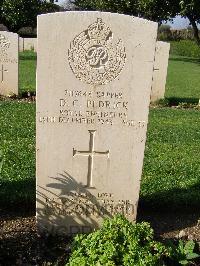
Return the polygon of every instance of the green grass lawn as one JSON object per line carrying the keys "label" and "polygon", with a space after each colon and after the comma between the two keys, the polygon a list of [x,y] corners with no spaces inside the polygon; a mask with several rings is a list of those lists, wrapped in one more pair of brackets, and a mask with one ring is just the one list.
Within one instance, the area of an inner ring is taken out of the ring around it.
{"label": "green grass lawn", "polygon": [[[8,205],[14,205],[20,203],[27,204],[34,201],[35,195],[35,104],[31,103],[24,103],[0,101],[0,150],[1,154],[3,154],[3,160],[2,167],[0,171],[0,206]],[[0,154],[0,162],[2,162],[2,157]]]}
{"label": "green grass lawn", "polygon": [[23,94],[25,92],[35,92],[36,88],[36,53],[35,53],[31,51],[20,52],[19,69],[19,90],[20,94]]}
{"label": "green grass lawn", "polygon": [[183,103],[188,98],[193,98],[200,99],[200,59],[197,59],[180,56],[171,56],[169,62],[168,73],[165,97],[169,98],[171,97],[178,98],[183,100]]}
{"label": "green grass lawn", "polygon": [[173,208],[181,206],[194,206],[199,208],[200,200],[200,158],[199,154],[200,148],[200,111],[190,109],[184,110],[165,108],[161,109],[152,109],[150,113],[150,118],[149,123],[143,174],[141,193],[141,199],[144,204],[150,205],[156,207],[160,206]]}
{"label": "green grass lawn", "polygon": [[[170,57],[169,63],[168,74],[166,89],[166,98],[176,98],[181,101],[187,101],[187,98],[192,99],[190,98],[200,99],[200,59],[186,57],[174,55]],[[31,92],[35,92],[36,84],[36,53],[29,51],[24,52],[20,53],[20,83],[19,88],[20,86],[20,95],[27,91]],[[172,44],[173,47],[172,52],[176,54],[178,53],[175,45]]]}
{"label": "green grass lawn", "polygon": [[[140,198],[143,205],[154,206],[168,207],[198,206],[200,203],[200,158],[199,154],[200,146],[200,130],[199,126],[200,122],[200,112],[196,110],[179,110],[167,108],[161,109],[152,109],[150,113],[150,118],[145,158],[141,194]],[[24,206],[35,202],[35,103],[28,103],[10,102],[0,102],[0,107],[1,111],[0,116],[0,140],[0,149],[3,153],[4,160],[1,173],[0,190],[0,206],[5,205],[14,205],[23,202]]]}

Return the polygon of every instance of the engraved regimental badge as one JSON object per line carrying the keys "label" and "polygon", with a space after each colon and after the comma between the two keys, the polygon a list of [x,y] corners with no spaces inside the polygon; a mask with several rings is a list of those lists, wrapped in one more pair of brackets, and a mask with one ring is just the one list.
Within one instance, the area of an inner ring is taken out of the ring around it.
{"label": "engraved regimental badge", "polygon": [[0,53],[4,53],[10,46],[10,41],[2,34],[0,34]]}
{"label": "engraved regimental badge", "polygon": [[75,76],[80,80],[89,84],[97,85],[101,85],[106,84],[118,77],[124,66],[126,58],[125,48],[121,39],[114,41],[113,37],[113,33],[109,27],[103,22],[101,18],[98,18],[96,22],[90,25],[86,30],[82,32],[71,42],[69,51],[68,52],[68,57],[70,66]]}

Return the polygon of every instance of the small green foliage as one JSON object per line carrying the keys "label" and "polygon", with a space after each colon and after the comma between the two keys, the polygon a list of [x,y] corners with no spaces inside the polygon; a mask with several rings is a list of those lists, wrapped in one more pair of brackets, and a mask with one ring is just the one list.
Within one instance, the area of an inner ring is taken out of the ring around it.
{"label": "small green foliage", "polygon": [[166,245],[163,244],[154,240],[153,230],[148,223],[145,222],[133,224],[120,214],[111,219],[106,219],[103,224],[102,228],[88,235],[78,235],[76,236],[72,245],[72,254],[66,266],[123,266],[156,266],[179,265],[191,265],[196,259],[200,257],[199,254],[195,253],[195,242],[191,241],[185,243],[180,240],[178,246],[170,242]]}
{"label": "small green foliage", "polygon": [[80,235],[75,237],[72,250],[73,252],[71,257],[67,266],[97,266],[95,265],[110,266],[120,265],[129,266],[155,266],[164,265],[163,258],[169,256],[170,252],[164,245],[153,240],[153,230],[148,223],[143,222],[143,223],[134,224],[130,222],[122,216],[118,215],[111,219],[105,220],[101,229],[94,232],[88,235]]}
{"label": "small green foliage", "polygon": [[178,263],[180,264],[178,265],[190,265],[191,261],[200,257],[200,255],[194,252],[195,246],[195,242],[193,241],[189,241],[185,243],[181,240],[180,239],[178,246],[179,247],[177,247],[173,245],[172,246],[171,258]]}

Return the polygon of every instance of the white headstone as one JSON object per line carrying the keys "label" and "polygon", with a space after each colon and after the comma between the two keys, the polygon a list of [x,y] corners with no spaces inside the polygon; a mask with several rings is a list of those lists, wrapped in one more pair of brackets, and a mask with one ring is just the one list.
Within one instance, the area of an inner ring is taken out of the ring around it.
{"label": "white headstone", "polygon": [[37,52],[37,38],[24,38],[24,50],[31,50]]}
{"label": "white headstone", "polygon": [[20,37],[19,38],[19,51],[22,52],[24,51],[24,38]]}
{"label": "white headstone", "polygon": [[154,70],[152,87],[151,98],[151,102],[154,102],[158,100],[163,99],[165,94],[165,90],[167,75],[168,64],[170,48],[170,44],[165,42],[159,42],[161,41],[157,42],[156,47],[155,61]]}
{"label": "white headstone", "polygon": [[10,32],[0,31],[0,95],[8,96],[9,95],[18,94],[18,50],[19,46],[18,39],[18,35],[15,33]]}
{"label": "white headstone", "polygon": [[48,231],[52,233],[65,233],[70,234],[90,231],[100,226],[103,218],[111,217],[117,213],[122,213],[132,221],[136,219],[147,127],[157,30],[157,24],[146,20],[124,15],[96,12],[64,12],[53,14],[41,15],[38,19],[38,52],[37,87],[37,223],[40,231]]}
{"label": "white headstone", "polygon": [[26,51],[30,51],[31,50],[35,52],[37,52],[37,38],[24,38],[20,37],[19,40],[19,48],[20,52]]}

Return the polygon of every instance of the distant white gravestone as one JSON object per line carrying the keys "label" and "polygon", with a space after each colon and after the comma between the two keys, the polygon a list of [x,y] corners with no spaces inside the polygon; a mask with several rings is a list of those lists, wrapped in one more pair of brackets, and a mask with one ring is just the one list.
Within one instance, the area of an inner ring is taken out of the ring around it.
{"label": "distant white gravestone", "polygon": [[10,32],[0,31],[0,95],[2,95],[6,96],[15,94],[18,95],[18,46],[18,34]]}
{"label": "distant white gravestone", "polygon": [[20,37],[19,38],[19,51],[22,52],[24,51],[24,38]]}
{"label": "distant white gravestone", "polygon": [[37,38],[24,38],[20,37],[19,40],[19,48],[20,52],[28,51],[32,51],[37,52]]}
{"label": "distant white gravestone", "polygon": [[24,50],[31,50],[35,52],[37,52],[37,38],[24,38]]}
{"label": "distant white gravestone", "polygon": [[132,221],[136,219],[147,127],[157,30],[157,24],[146,20],[124,15],[96,12],[65,12],[61,13],[42,15],[38,17],[38,52],[37,87],[37,218],[38,229],[42,232],[47,230],[51,233],[63,233],[70,234],[87,232],[99,227],[103,218],[112,216],[118,213],[122,214]]}
{"label": "distant white gravestone", "polygon": [[156,101],[164,98],[165,93],[165,89],[167,77],[167,73],[169,57],[170,48],[170,44],[165,42],[160,42],[159,40],[156,44],[156,48],[155,61],[154,70],[152,87],[151,98],[151,102],[155,102]]}

